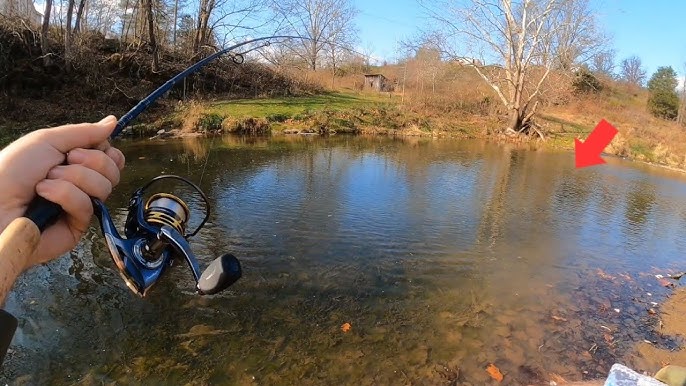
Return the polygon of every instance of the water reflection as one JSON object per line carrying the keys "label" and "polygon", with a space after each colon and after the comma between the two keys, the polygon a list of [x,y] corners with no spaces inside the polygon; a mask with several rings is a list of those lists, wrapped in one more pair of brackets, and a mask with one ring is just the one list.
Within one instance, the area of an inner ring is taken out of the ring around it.
{"label": "water reflection", "polygon": [[[547,382],[553,372],[570,380],[601,376],[615,360],[632,364],[632,342],[647,338],[670,344],[652,332],[650,316],[641,308],[665,292],[645,277],[656,269],[669,269],[683,260],[686,185],[678,177],[658,170],[646,170],[612,159],[609,166],[575,171],[572,156],[466,141],[348,137],[329,138],[290,136],[274,138],[223,138],[123,144],[130,166],[109,204],[122,222],[129,193],[160,172],[187,175],[207,192],[214,211],[205,229],[192,242],[203,265],[228,250],[242,258],[245,277],[223,295],[203,299],[192,294],[192,279],[185,266],[174,268],[145,300],[130,295],[114,270],[94,226],[74,253],[24,276],[7,303],[10,310],[23,318],[14,349],[0,376],[16,383],[228,384],[263,383],[333,384],[337,383],[394,384],[421,381],[431,383],[459,381],[481,384],[489,380],[484,366],[495,362],[511,383]],[[195,212],[202,204],[190,195],[186,199]],[[339,330],[343,322],[353,325],[348,334]],[[611,339],[605,336],[601,325],[612,330]]]}
{"label": "water reflection", "polygon": [[626,218],[631,224],[637,226],[644,225],[648,218],[651,210],[655,202],[654,188],[647,183],[643,182],[632,187],[631,190],[627,197],[626,206]]}

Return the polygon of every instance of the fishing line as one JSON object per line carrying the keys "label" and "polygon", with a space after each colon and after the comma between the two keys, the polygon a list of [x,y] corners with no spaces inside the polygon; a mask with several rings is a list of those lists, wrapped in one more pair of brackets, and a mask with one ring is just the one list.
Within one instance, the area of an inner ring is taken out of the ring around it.
{"label": "fishing line", "polygon": [[213,147],[214,140],[216,136],[217,135],[213,135],[211,140],[210,143],[207,156],[206,156],[205,160],[201,174],[198,184],[199,185],[201,186],[202,182],[205,172]]}
{"label": "fishing line", "polygon": [[[244,63],[245,59],[245,55],[251,52],[271,45],[271,44],[268,40],[267,42],[251,49],[244,51],[240,53],[231,53],[231,59],[235,64],[239,65]],[[216,135],[213,135],[210,144],[208,151],[199,180],[198,185],[202,184],[203,179],[209,160],[213,147],[214,142]]]}

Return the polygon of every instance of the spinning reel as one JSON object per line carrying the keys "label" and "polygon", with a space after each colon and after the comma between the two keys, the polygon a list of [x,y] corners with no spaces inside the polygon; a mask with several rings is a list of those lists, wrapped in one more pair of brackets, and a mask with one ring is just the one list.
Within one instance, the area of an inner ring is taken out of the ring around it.
{"label": "spinning reel", "polygon": [[[118,270],[129,288],[138,295],[145,296],[147,292],[161,277],[168,266],[172,265],[175,258],[185,258],[195,279],[197,292],[202,295],[209,295],[217,293],[230,286],[241,277],[241,267],[237,258],[230,254],[225,254],[214,260],[201,275],[198,261],[192,251],[187,239],[197,234],[209,218],[209,202],[199,187],[186,179],[175,175],[163,175],[155,178],[134,192],[130,198],[124,232],[126,239],[120,236],[105,205],[99,199],[93,199],[94,210],[99,220],[106,243]],[[193,232],[188,232],[186,228],[190,215],[190,209],[183,200],[173,194],[165,193],[154,193],[143,205],[144,193],[154,183],[167,179],[173,179],[181,181],[193,188],[203,198],[205,205],[205,217]]]}

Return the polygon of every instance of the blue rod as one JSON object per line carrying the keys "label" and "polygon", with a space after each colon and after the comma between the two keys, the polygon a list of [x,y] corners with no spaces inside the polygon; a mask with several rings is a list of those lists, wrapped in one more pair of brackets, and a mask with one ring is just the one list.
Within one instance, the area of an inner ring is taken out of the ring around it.
{"label": "blue rod", "polygon": [[177,83],[185,78],[189,75],[197,71],[215,59],[235,49],[248,44],[271,39],[291,38],[298,39],[307,39],[299,36],[275,35],[276,36],[262,37],[253,39],[236,44],[209,56],[199,61],[173,77],[147,96],[120,118],[110,138],[115,138],[127,126],[130,121],[134,119],[139,115],[160,97]]}

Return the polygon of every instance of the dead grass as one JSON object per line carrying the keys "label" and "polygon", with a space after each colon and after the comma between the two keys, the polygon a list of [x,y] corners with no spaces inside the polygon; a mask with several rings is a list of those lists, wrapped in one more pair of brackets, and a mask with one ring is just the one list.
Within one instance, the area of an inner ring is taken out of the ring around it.
{"label": "dead grass", "polygon": [[681,169],[686,169],[686,130],[675,122],[662,120],[652,116],[646,109],[648,95],[647,91],[633,89],[625,85],[614,83],[609,85],[607,90],[598,95],[575,98],[567,104],[546,108],[542,116],[547,129],[558,136],[557,146],[572,149],[575,137],[584,140],[601,119],[605,119],[618,129],[619,133],[605,151],[610,154]]}
{"label": "dead grass", "polygon": [[199,123],[200,119],[205,112],[205,107],[200,102],[192,101],[187,103],[179,115],[182,121],[181,130],[184,133],[188,133],[196,131]]}
{"label": "dead grass", "polygon": [[254,118],[256,117],[236,118],[229,117],[224,119],[221,124],[221,128],[225,132],[236,134],[251,135],[259,135],[268,134],[271,130],[270,123],[266,118],[262,117]]}

